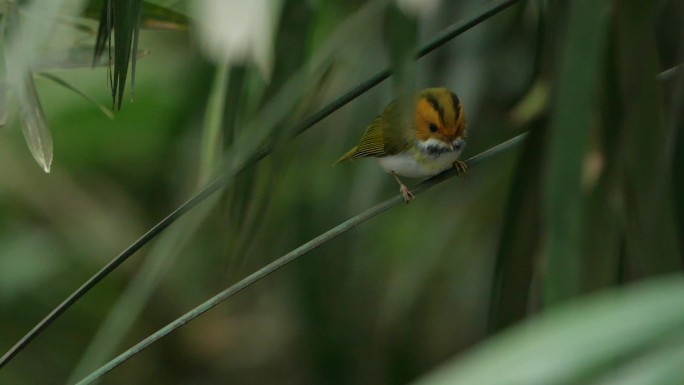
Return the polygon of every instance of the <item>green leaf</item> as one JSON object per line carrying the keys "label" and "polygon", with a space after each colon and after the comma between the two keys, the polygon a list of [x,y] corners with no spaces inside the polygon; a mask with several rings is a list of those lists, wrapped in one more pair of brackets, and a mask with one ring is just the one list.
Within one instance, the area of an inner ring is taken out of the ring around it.
{"label": "green leaf", "polygon": [[21,128],[30,151],[36,161],[46,173],[49,173],[53,157],[53,146],[52,137],[31,75],[27,75],[24,85],[17,90]]}
{"label": "green leaf", "polygon": [[547,385],[576,384],[589,375],[595,375],[599,367],[609,371],[616,359],[627,357],[643,348],[673,336],[680,336],[684,323],[684,277],[676,276],[599,294],[554,308],[532,320],[508,330],[476,347],[468,353],[455,359],[416,382],[417,385]]}
{"label": "green leaf", "polygon": [[595,116],[600,76],[603,66],[610,7],[610,0],[577,0],[568,4],[569,12],[565,43],[559,63],[557,87],[549,139],[547,170],[545,174],[545,219],[546,223],[544,293],[546,304],[552,304],[571,297],[579,292],[581,280],[582,230],[583,221],[582,212],[584,201],[581,189],[581,176],[583,161],[586,153],[588,133]]}

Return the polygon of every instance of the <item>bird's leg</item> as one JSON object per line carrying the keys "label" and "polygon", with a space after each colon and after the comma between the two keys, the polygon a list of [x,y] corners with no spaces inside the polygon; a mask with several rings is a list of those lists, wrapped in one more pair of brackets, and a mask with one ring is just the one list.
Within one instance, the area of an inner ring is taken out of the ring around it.
{"label": "bird's leg", "polygon": [[400,193],[401,193],[406,204],[408,204],[411,198],[412,199],[416,197],[410,192],[410,191],[401,181],[397,175],[393,170],[392,174],[400,186]]}
{"label": "bird's leg", "polygon": [[467,174],[468,168],[467,164],[464,162],[459,160],[455,160],[452,165],[456,170],[457,176],[464,176]]}

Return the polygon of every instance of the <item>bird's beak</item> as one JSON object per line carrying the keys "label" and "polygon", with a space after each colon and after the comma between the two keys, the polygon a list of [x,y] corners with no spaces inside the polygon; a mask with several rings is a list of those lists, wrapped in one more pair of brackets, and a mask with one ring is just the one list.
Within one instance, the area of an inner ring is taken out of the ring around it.
{"label": "bird's beak", "polygon": [[451,143],[448,143],[448,147],[451,152],[452,150],[453,152],[454,148],[453,142],[449,142]]}

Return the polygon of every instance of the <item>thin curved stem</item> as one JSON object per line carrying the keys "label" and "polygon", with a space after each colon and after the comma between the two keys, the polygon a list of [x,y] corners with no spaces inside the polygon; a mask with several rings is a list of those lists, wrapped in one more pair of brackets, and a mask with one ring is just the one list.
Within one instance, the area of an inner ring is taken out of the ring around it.
{"label": "thin curved stem", "polygon": [[[273,144],[259,150],[232,171],[220,176],[154,226],[96,273],[56,307],[44,318],[37,324],[0,358],[0,369],[4,366],[63,313],[109,274],[169,226],[190,210],[224,187],[237,175],[272,152]],[[432,40],[416,53],[416,58],[422,57],[459,35],[521,0],[495,0],[486,5],[472,16],[455,23]],[[307,130],[359,96],[377,85],[392,75],[390,69],[385,69],[349,91],[317,112],[302,121],[295,129],[297,135]]]}
{"label": "thin curved stem", "polygon": [[[345,221],[307,242],[239,281],[165,326],[99,368],[76,384],[83,385],[91,383],[167,335],[211,309],[222,302],[286,265],[331,240],[397,205],[404,203],[402,195],[397,195],[378,204]],[[527,133],[523,133],[483,152],[467,160],[466,163],[470,168],[496,155],[517,145],[526,138]],[[411,189],[414,195],[418,195],[435,186],[457,175],[456,169],[450,169],[421,183]]]}

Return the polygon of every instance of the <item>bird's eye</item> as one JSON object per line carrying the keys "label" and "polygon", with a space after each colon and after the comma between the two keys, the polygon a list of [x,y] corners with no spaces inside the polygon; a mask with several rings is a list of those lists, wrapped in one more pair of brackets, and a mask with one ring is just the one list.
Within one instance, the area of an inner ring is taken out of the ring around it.
{"label": "bird's eye", "polygon": [[432,122],[429,126],[429,130],[434,133],[436,133],[438,131],[438,127],[433,123]]}

